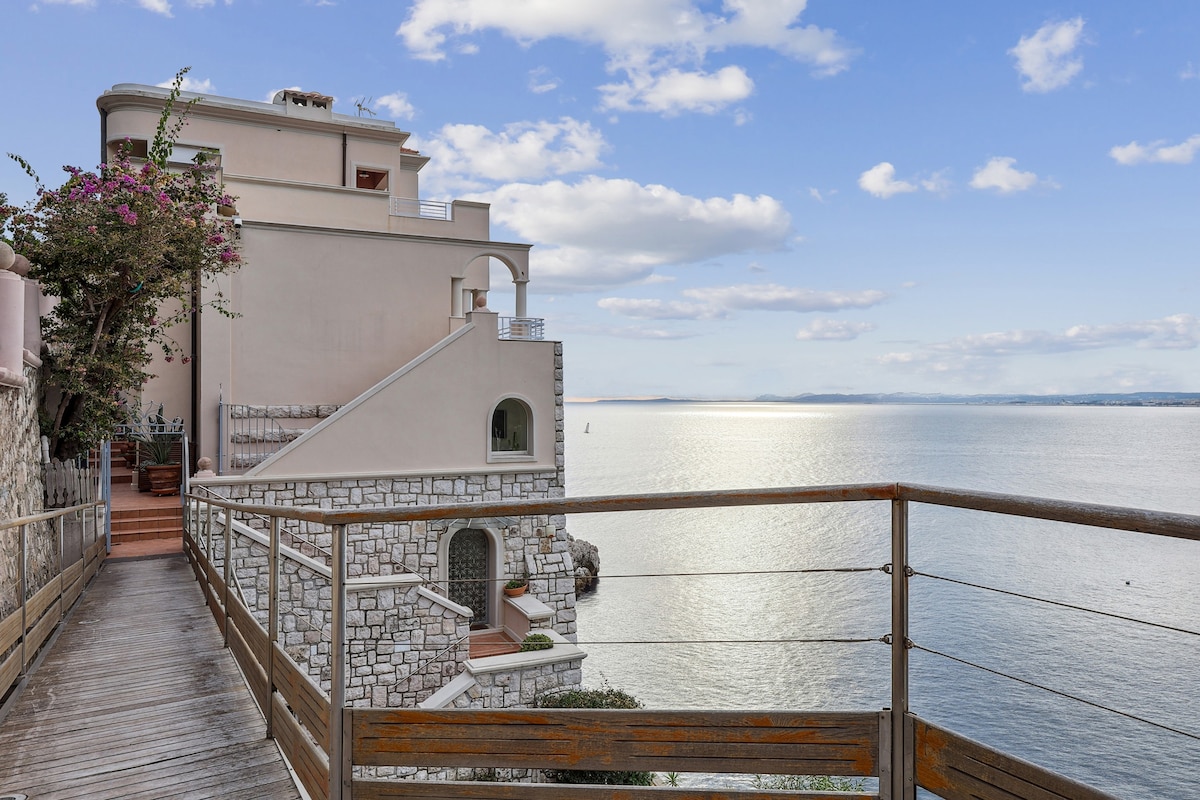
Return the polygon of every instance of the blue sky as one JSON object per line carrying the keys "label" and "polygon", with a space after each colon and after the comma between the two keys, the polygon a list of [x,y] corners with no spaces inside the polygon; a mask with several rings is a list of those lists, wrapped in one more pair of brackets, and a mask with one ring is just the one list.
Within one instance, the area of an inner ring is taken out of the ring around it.
{"label": "blue sky", "polygon": [[[161,83],[185,65],[198,92],[261,100],[291,85],[335,96],[335,110],[353,114],[355,98],[414,135],[413,144],[434,159],[422,174],[422,198],[491,201],[494,239],[532,242],[530,314],[545,317],[548,337],[564,340],[569,397],[676,396],[731,398],[810,392],[989,392],[1200,391],[1200,115],[1200,5],[1189,1],[976,3],[803,0],[416,0],[388,3],[272,0],[5,0],[0,149],[26,156],[50,182],[61,164],[93,165],[99,152],[96,96],[116,82]],[[0,190],[21,201],[33,194],[27,178],[8,161],[0,166]],[[490,307],[512,313],[498,272]]]}

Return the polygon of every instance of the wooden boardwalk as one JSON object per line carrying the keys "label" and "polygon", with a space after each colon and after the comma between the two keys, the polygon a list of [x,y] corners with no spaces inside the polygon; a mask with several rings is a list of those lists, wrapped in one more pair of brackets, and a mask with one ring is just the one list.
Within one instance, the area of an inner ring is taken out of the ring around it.
{"label": "wooden boardwalk", "polygon": [[300,798],[274,742],[265,738],[265,724],[203,600],[187,562],[181,556],[149,560],[106,563],[13,708],[0,725],[0,794],[21,793],[40,800],[56,798]]}

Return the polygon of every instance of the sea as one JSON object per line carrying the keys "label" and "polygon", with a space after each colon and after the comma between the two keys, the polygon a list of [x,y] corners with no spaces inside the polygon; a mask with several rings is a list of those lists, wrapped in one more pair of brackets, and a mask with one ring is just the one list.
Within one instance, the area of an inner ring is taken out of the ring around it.
{"label": "sea", "polygon": [[[1200,542],[913,504],[910,515],[912,580],[910,709],[929,721],[1126,799],[1200,797]],[[889,649],[878,639],[889,631],[889,577],[879,569],[890,560],[890,508],[887,502],[576,515],[567,518],[569,532],[598,546],[602,570],[598,588],[578,601],[578,637],[585,651],[584,684],[626,690],[652,709],[878,710],[889,705]],[[566,480],[569,496],[886,482],[907,482],[1200,515],[1200,408],[1158,407],[946,405],[813,405],[780,403],[602,402],[565,405]],[[747,776],[684,776],[694,784],[746,785]],[[1067,604],[1137,621],[1074,610]]]}

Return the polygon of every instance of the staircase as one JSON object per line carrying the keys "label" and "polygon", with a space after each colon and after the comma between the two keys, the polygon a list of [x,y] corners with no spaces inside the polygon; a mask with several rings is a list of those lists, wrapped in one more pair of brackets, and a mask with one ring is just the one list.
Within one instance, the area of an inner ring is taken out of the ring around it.
{"label": "staircase", "polygon": [[125,465],[124,458],[114,457],[111,463],[111,533],[113,545],[162,539],[181,539],[183,530],[183,517],[180,496],[156,496],[147,492],[139,492],[136,485],[132,485],[133,471]]}
{"label": "staircase", "polygon": [[227,441],[221,466],[224,471],[241,472],[257,465],[340,409],[338,404],[274,405],[240,405],[221,402],[220,414],[225,421]]}

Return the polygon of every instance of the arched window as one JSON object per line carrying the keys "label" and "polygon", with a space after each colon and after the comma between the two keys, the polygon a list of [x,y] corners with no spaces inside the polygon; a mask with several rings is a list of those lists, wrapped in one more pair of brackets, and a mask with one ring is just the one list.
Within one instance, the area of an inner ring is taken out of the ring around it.
{"label": "arched window", "polygon": [[510,397],[500,401],[492,412],[490,424],[490,452],[495,455],[506,456],[532,456],[532,414],[528,406],[520,400]]}

